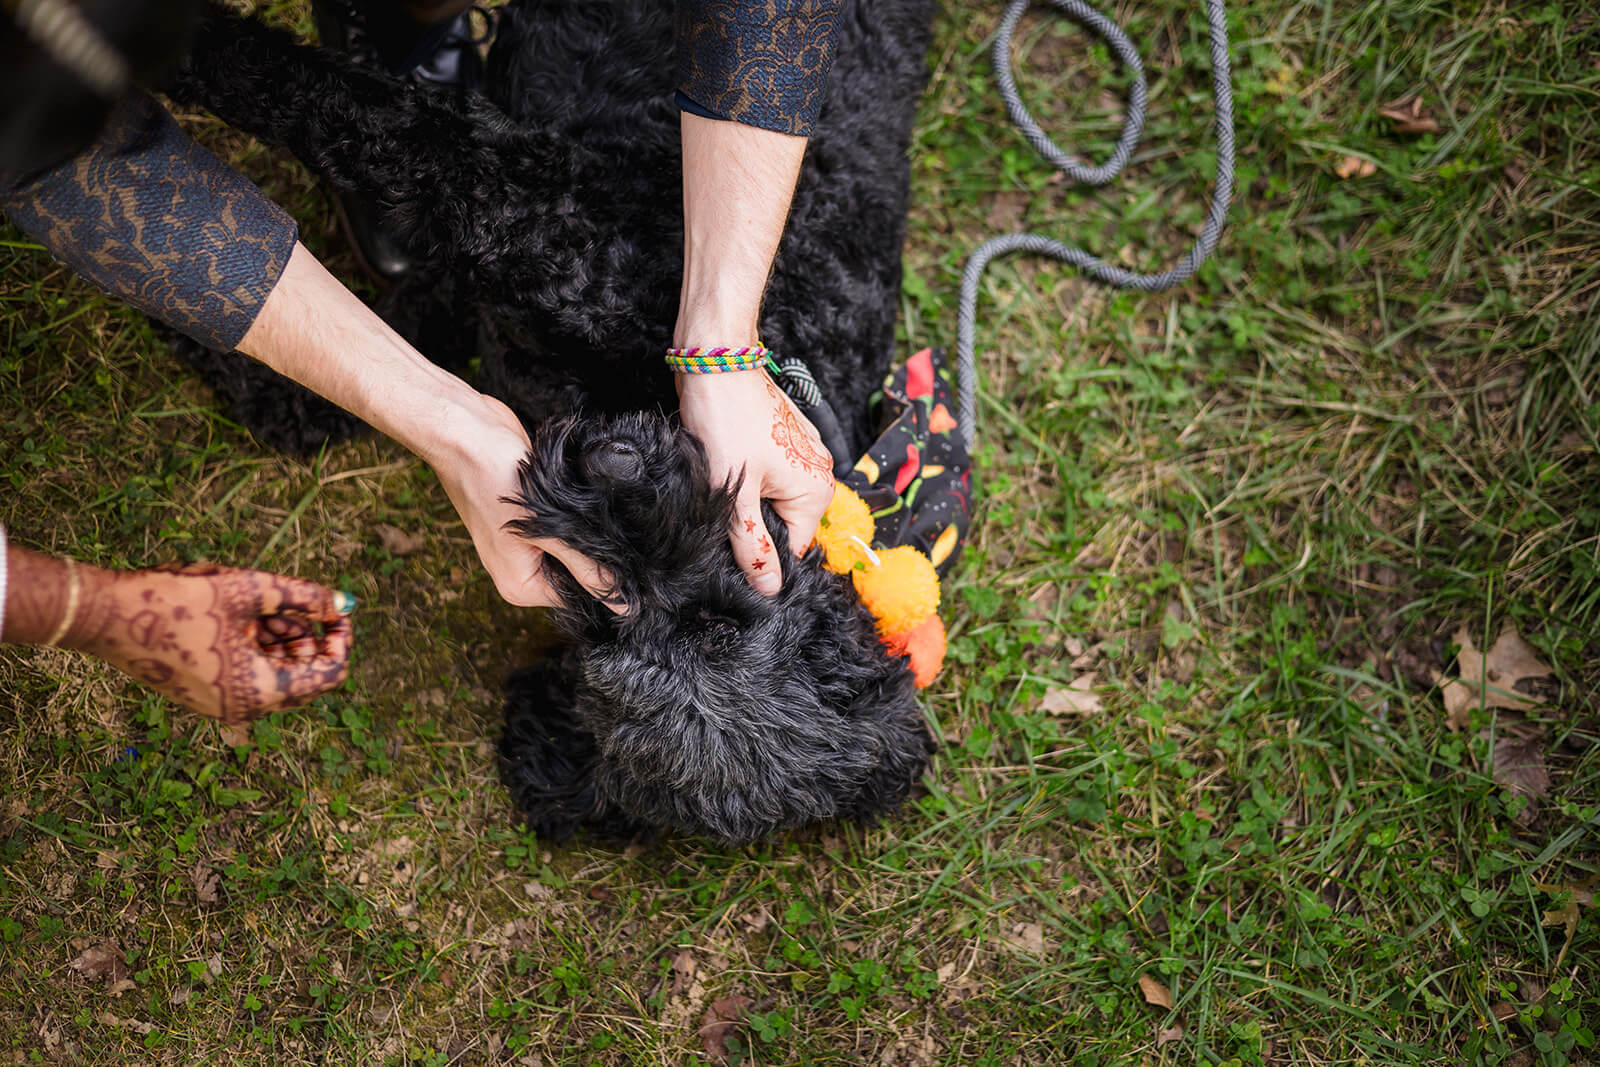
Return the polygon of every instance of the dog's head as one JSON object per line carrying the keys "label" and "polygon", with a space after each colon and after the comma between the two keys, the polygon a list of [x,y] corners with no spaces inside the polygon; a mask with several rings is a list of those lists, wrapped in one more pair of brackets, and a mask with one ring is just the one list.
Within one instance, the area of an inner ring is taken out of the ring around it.
{"label": "dog's head", "polygon": [[[741,628],[774,611],[771,601],[750,589],[733,567],[728,537],[736,486],[712,486],[703,447],[693,435],[662,415],[638,413],[620,416],[571,416],[544,425],[520,470],[521,502],[529,514],[512,527],[526,537],[559,539],[604,568],[615,580],[613,595],[630,607],[627,615],[619,618],[585,592],[553,556],[545,556],[546,575],[564,599],[555,616],[563,627],[590,640],[623,637],[633,641],[696,637],[706,654],[726,644],[730,628]],[[794,561],[787,551],[787,529],[767,514],[787,575]]]}
{"label": "dog's head", "polygon": [[525,536],[559,538],[609,571],[629,614],[618,617],[592,598],[549,556],[550,578],[566,599],[556,615],[580,648],[579,716],[597,741],[596,788],[619,804],[642,806],[662,824],[735,842],[818,818],[880,810],[899,802],[926,760],[929,746],[907,668],[886,653],[847,579],[822,570],[817,550],[797,561],[789,554],[784,525],[769,508],[765,516],[784,566],[782,591],[771,599],[755,591],[737,567],[728,541],[735,486],[710,484],[704,450],[694,436],[659,415],[561,419],[544,427],[520,473],[527,516],[514,527]]}

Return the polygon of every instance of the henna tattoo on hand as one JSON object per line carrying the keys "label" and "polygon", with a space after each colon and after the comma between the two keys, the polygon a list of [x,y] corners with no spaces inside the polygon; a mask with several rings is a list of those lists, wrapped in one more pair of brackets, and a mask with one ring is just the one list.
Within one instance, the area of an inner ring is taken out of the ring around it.
{"label": "henna tattoo on hand", "polygon": [[772,441],[783,450],[791,467],[802,470],[814,477],[828,481],[832,481],[832,461],[816,436],[801,420],[797,412],[774,383],[768,378],[766,386],[774,407],[774,420],[772,428]]}

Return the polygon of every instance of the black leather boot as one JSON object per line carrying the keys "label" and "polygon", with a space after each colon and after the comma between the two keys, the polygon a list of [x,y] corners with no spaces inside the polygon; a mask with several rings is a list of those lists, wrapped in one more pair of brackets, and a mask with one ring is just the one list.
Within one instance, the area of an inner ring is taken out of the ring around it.
{"label": "black leather boot", "polygon": [[[494,32],[491,13],[453,0],[312,0],[319,39],[323,45],[346,53],[359,63],[388,71],[394,75],[470,91],[480,88],[484,74],[480,48]],[[364,269],[383,285],[393,284],[409,272],[413,264],[402,236],[388,231],[381,222],[378,206],[364,198],[336,193],[335,202],[340,219]],[[447,17],[427,23],[429,11],[444,11]]]}

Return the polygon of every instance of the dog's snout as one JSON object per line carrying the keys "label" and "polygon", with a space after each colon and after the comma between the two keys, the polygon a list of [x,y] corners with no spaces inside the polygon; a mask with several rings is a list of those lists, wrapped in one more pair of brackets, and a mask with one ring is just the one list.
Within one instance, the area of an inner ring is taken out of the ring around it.
{"label": "dog's snout", "polygon": [[590,445],[583,454],[581,461],[582,472],[591,480],[617,482],[637,480],[643,472],[643,459],[638,449],[627,441],[609,440]]}

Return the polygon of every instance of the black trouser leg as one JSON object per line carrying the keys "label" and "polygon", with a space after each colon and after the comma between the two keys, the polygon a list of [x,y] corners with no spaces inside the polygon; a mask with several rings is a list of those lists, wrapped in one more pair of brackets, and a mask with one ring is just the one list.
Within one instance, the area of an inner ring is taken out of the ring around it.
{"label": "black trouser leg", "polygon": [[427,61],[443,40],[455,20],[471,6],[472,0],[346,0],[365,26],[371,42],[383,64],[395,73],[407,72]]}

